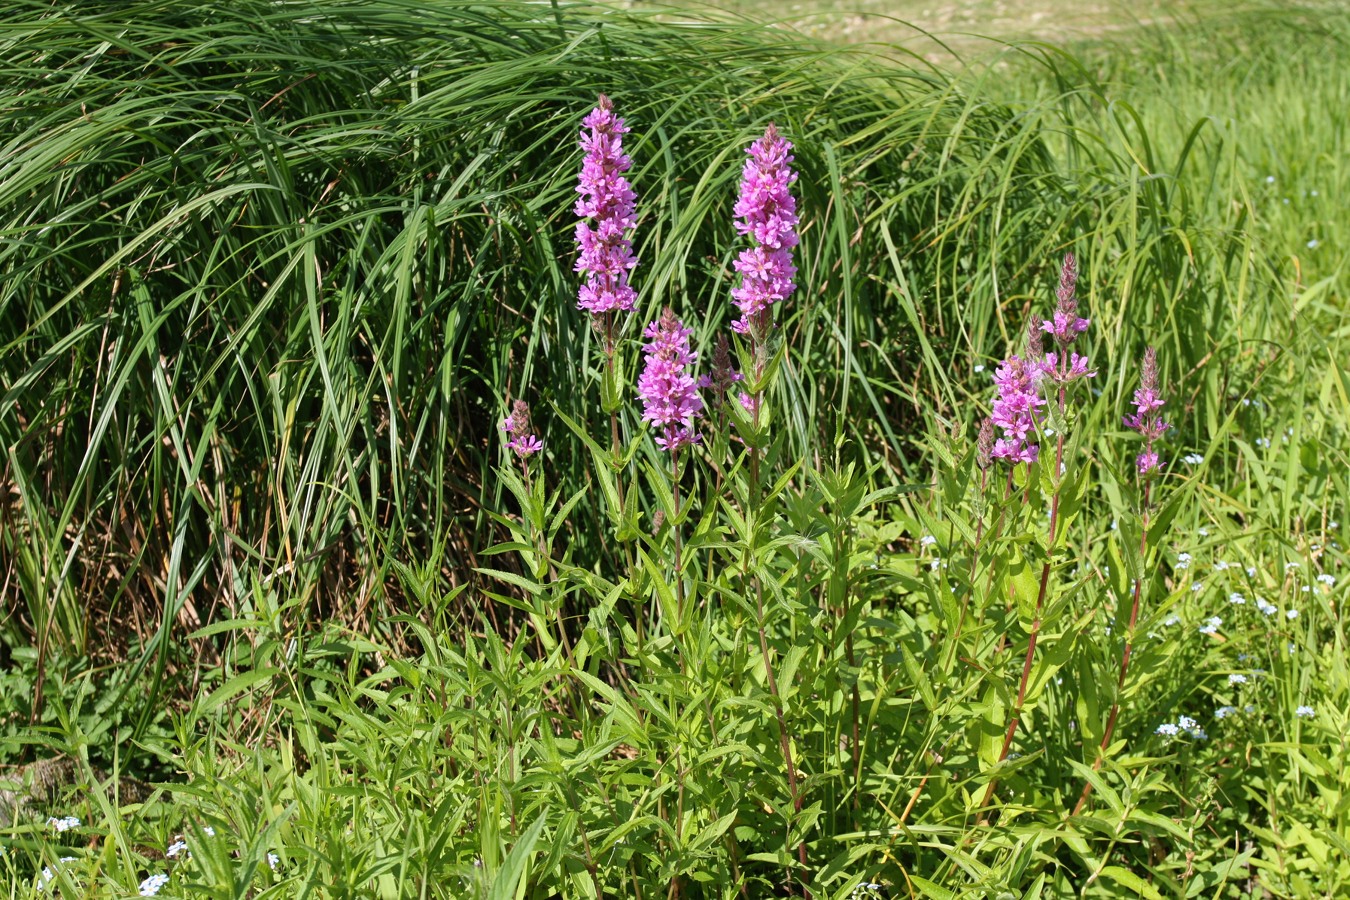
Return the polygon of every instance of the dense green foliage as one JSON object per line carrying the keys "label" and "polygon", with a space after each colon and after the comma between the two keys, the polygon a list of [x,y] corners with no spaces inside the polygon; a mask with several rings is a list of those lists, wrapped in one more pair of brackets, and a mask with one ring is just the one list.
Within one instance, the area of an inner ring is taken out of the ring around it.
{"label": "dense green foliage", "polygon": [[[957,76],[736,21],[687,23],[566,4],[424,2],[12,3],[0,24],[5,155],[0,167],[1,572],[7,615],[0,624],[0,761],[61,753],[165,784],[156,802],[121,810],[99,789],[80,802],[79,840],[25,825],[3,837],[0,873],[22,897],[61,854],[65,896],[126,894],[152,871],[174,870],[160,896],[765,896],[810,878],[816,896],[847,897],[864,881],[891,896],[1340,896],[1350,883],[1344,549],[1350,409],[1344,272],[1349,15],[1333,10],[1255,9],[1067,51],[1027,45]],[[674,305],[706,353],[731,317],[732,204],[742,148],[772,120],[796,143],[803,228],[798,296],[779,313],[784,356],[769,392],[770,427],[740,431],[764,453],[753,472],[723,434],[682,473],[683,507],[631,404],[620,422],[635,457],[620,468],[607,464],[597,341],[576,306],[571,232],[579,121],[603,90],[629,120],[639,202],[637,324]],[[1049,306],[1060,253],[1077,252],[1096,377],[1073,423],[1062,528],[1047,541],[1042,511],[1059,483],[1041,467],[1023,496],[976,490],[971,428],[988,407],[989,372]],[[1158,347],[1174,430],[1142,559],[1129,443],[1120,428],[1145,342]],[[526,487],[494,432],[508,397],[529,399],[548,448]],[[1118,669],[1133,575],[1147,586],[1119,727],[1099,775],[1092,771]],[[1014,757],[1001,754],[1033,615],[1025,601],[1044,564],[1054,571]],[[684,529],[687,599],[668,578],[675,528]],[[1154,734],[1182,714],[1199,719],[1207,739]],[[1086,777],[1097,780],[1088,813],[1069,818]],[[605,501],[616,474],[634,508]],[[180,833],[194,856],[160,861]],[[786,778],[785,730],[802,783]]]}

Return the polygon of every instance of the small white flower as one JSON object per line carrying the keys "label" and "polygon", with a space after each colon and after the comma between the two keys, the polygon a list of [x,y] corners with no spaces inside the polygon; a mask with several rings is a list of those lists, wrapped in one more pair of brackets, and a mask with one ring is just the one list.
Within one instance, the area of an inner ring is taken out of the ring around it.
{"label": "small white flower", "polygon": [[1177,724],[1165,723],[1158,726],[1155,732],[1156,734],[1168,736],[1175,736],[1180,733]]}
{"label": "small white flower", "polygon": [[1287,619],[1292,620],[1297,619],[1299,615],[1299,611],[1296,609],[1290,609],[1286,611],[1286,615]]}
{"label": "small white flower", "polygon": [[1319,194],[1318,190],[1314,189],[1310,190],[1310,195],[1314,197],[1318,196]]}
{"label": "small white flower", "polygon": [[1254,443],[1258,447],[1268,448],[1270,444],[1269,438],[1261,437],[1256,439]]}
{"label": "small white flower", "polygon": [[156,896],[164,885],[168,883],[169,879],[169,875],[162,873],[157,873],[146,878],[140,885],[139,892],[140,896]]}
{"label": "small white flower", "polygon": [[1307,242],[1307,249],[1316,249],[1319,245],[1319,241],[1316,239],[1312,239]]}
{"label": "small white flower", "polygon": [[280,859],[277,854],[268,852],[267,857],[267,861],[271,869],[275,871],[280,863]]}
{"label": "small white flower", "polygon": [[1290,198],[1286,197],[1282,199],[1282,204],[1285,205],[1290,205]]}
{"label": "small white flower", "polygon": [[1242,406],[1246,407],[1250,407],[1252,404],[1252,400],[1249,398],[1243,398],[1241,402]]}
{"label": "small white flower", "polygon": [[1243,684],[1247,682],[1247,678],[1244,674],[1233,673],[1228,676],[1228,680],[1230,684]]}
{"label": "small white flower", "polygon": [[208,826],[203,826],[202,830],[207,836],[211,837],[215,837],[215,832],[212,826],[206,825]]}
{"label": "small white flower", "polygon": [[1246,601],[1245,597],[1241,594],[1236,592],[1230,593],[1229,600],[1230,604],[1237,605],[1244,605]]}
{"label": "small white flower", "polygon": [[1292,561],[1287,563],[1283,566],[1286,572],[1297,569],[1301,566],[1299,562]]}
{"label": "small white flower", "polygon": [[185,841],[179,839],[170,844],[165,853],[166,857],[172,859],[177,857],[188,849]]}
{"label": "small white flower", "polygon": [[1202,728],[1196,727],[1190,730],[1191,736],[1197,740],[1207,740],[1208,736],[1206,731]]}
{"label": "small white flower", "polygon": [[1308,585],[1304,585],[1300,588],[1301,592],[1306,593],[1310,592],[1310,586]]}
{"label": "small white flower", "polygon": [[49,817],[46,822],[49,827],[53,828],[56,832],[61,833],[80,826],[81,822],[77,817],[71,816],[67,816],[62,818]]}
{"label": "small white flower", "polygon": [[1184,462],[1191,465],[1198,465],[1204,462],[1204,456],[1197,453],[1191,453],[1182,458]]}
{"label": "small white flower", "polygon": [[1179,616],[1175,613],[1168,616],[1163,623],[1166,626],[1170,626],[1179,624],[1181,620]]}
{"label": "small white flower", "polygon": [[977,373],[982,373],[985,369],[985,365],[981,364],[976,364],[974,367],[974,371]]}
{"label": "small white flower", "polygon": [[925,535],[920,538],[920,545],[923,547],[933,546],[937,543],[937,539],[931,535]]}
{"label": "small white flower", "polygon": [[1266,184],[1274,184],[1276,179],[1274,175],[1268,175],[1266,178]]}
{"label": "small white flower", "polygon": [[1327,573],[1322,573],[1317,576],[1316,580],[1330,587],[1335,585],[1336,581],[1335,577]]}
{"label": "small white flower", "polygon": [[1315,711],[1313,707],[1305,705],[1301,705],[1296,709],[1295,713],[1296,717],[1311,718],[1315,716]]}
{"label": "small white flower", "polygon": [[930,570],[934,571],[938,570],[941,564],[940,558],[932,561],[930,565]]}
{"label": "small white flower", "polygon": [[1215,562],[1213,567],[1215,571],[1225,571],[1231,566],[1228,562],[1221,560]]}
{"label": "small white flower", "polygon": [[1215,711],[1215,718],[1221,720],[1238,712],[1236,708],[1232,706],[1224,706]]}
{"label": "small white flower", "polygon": [[1176,570],[1183,570],[1189,567],[1192,560],[1191,554],[1183,552],[1177,555],[1177,560],[1175,566]]}
{"label": "small white flower", "polygon": [[1262,598],[1256,598],[1256,605],[1259,611],[1266,616],[1270,616],[1277,612],[1277,608]]}
{"label": "small white flower", "polygon": [[45,867],[37,880],[36,888],[43,889],[54,880],[56,876],[55,869],[59,869],[61,864],[75,861],[75,857],[60,857],[57,867]]}
{"label": "small white flower", "polygon": [[1197,530],[1197,534],[1202,537],[1208,537],[1209,535],[1207,528],[1202,527]]}
{"label": "small white flower", "polygon": [[1182,715],[1178,719],[1177,725],[1184,730],[1190,730],[1196,727],[1196,721],[1188,716]]}
{"label": "small white flower", "polygon": [[1203,582],[1197,582],[1193,583],[1191,587],[1192,592],[1199,593],[1203,588]]}
{"label": "small white flower", "polygon": [[1245,571],[1248,578],[1255,578],[1257,571],[1255,567],[1247,567]]}

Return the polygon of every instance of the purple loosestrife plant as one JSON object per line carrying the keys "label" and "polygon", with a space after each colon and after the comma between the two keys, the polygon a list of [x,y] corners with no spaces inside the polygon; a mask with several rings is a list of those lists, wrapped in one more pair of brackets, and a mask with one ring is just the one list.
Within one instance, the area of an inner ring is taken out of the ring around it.
{"label": "purple loosestrife plant", "polygon": [[[1056,395],[1050,407],[1050,422],[1054,425],[1056,445],[1045,559],[1042,568],[1020,684],[999,757],[999,764],[1006,760],[1018,727],[1031,673],[1057,540],[1064,469],[1065,432],[1069,426],[1068,387],[1079,379],[1094,377],[1086,357],[1071,351],[1070,347],[1089,326],[1089,319],[1079,316],[1076,296],[1077,268],[1073,253],[1064,255],[1053,316],[1030,328],[1026,361],[1014,356],[1001,366],[995,380],[1000,388],[993,421],[1004,431],[1004,438],[995,445],[994,455],[1014,462],[1035,462],[1039,449],[1027,440],[1040,423],[1038,413],[1045,400],[1036,403],[1026,398],[1028,392],[1039,394],[1043,386],[1054,386]],[[988,783],[980,808],[987,807],[998,783],[996,777]],[[1042,351],[1041,334],[1052,336],[1056,349],[1048,353]]]}
{"label": "purple loosestrife plant", "polygon": [[736,231],[753,239],[753,245],[739,254],[735,266],[742,283],[731,291],[741,316],[731,325],[735,331],[748,337],[757,348],[765,343],[772,328],[772,305],[787,299],[795,289],[796,268],[791,253],[798,243],[796,201],[789,188],[797,177],[791,166],[794,158],[790,153],[792,144],[780,136],[774,125],[770,124],[763,135],[748,148],[737,201],[734,208]]}
{"label": "purple loosestrife plant", "polygon": [[[601,93],[596,107],[584,118],[579,142],[584,155],[576,193],[581,194],[574,207],[575,214],[583,220],[576,225],[577,259],[575,269],[585,276],[578,293],[578,308],[590,312],[593,326],[602,337],[606,362],[602,382],[602,408],[610,415],[611,465],[617,474],[624,458],[618,412],[624,401],[621,383],[623,367],[617,356],[618,315],[634,310],[637,294],[629,282],[629,275],[638,262],[632,251],[631,235],[636,225],[635,192],[625,175],[633,164],[623,148],[623,135],[629,131],[622,118],[615,115],[612,101]],[[618,508],[611,512],[621,520],[625,510],[623,478],[616,478],[614,494]],[[618,538],[624,542],[625,530],[621,527]],[[630,568],[633,559],[625,546]]]}
{"label": "purple loosestrife plant", "polygon": [[[1138,432],[1145,441],[1145,446],[1136,458],[1135,467],[1140,483],[1140,511],[1141,529],[1139,551],[1139,571],[1143,573],[1147,560],[1150,500],[1152,480],[1160,468],[1160,457],[1154,446],[1170,427],[1158,414],[1164,404],[1159,386],[1156,353],[1154,348],[1150,347],[1145,350],[1139,387],[1134,394],[1135,413],[1123,419],[1127,427]],[[1131,609],[1116,689],[1116,697],[1108,716],[1097,756],[1093,763],[1094,771],[1101,767],[1107,749],[1110,745],[1119,711],[1119,699],[1124,688],[1132,651],[1133,638],[1141,605],[1144,575],[1134,577]],[[1091,794],[1093,784],[1087,781],[1072,814],[1078,815]]]}
{"label": "purple loosestrife plant", "polygon": [[[793,169],[792,144],[782,137],[772,123],[748,149],[734,211],[737,233],[750,237],[753,245],[740,253],[734,266],[742,278],[731,294],[740,314],[731,327],[748,340],[751,372],[747,390],[739,393],[737,400],[750,416],[753,432],[760,430],[765,373],[770,360],[768,344],[773,328],[773,306],[789,297],[795,289],[796,268],[793,262],[793,249],[798,245],[796,200],[790,189],[797,176]],[[794,812],[800,814],[803,802],[791,751],[791,740],[782,698],[778,690],[766,638],[762,580],[756,575],[751,578],[756,599],[758,633],[768,687],[774,702],[780,741]],[[752,519],[757,521],[760,498],[760,455],[756,446],[750,446],[748,510]],[[808,867],[805,841],[798,841],[797,856],[803,870]]]}

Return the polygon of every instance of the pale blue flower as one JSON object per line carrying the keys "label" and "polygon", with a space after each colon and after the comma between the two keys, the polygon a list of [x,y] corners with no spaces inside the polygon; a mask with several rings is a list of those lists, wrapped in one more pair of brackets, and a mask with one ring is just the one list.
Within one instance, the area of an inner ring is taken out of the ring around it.
{"label": "pale blue flower", "polygon": [[1229,683],[1233,685],[1246,683],[1248,679],[1244,674],[1234,673],[1228,676]]}
{"label": "pale blue flower", "polygon": [[169,875],[162,873],[157,873],[146,878],[140,885],[139,892],[140,896],[156,896],[162,887],[167,884],[169,880]]}
{"label": "pale blue flower", "polygon": [[1311,718],[1315,716],[1315,711],[1313,707],[1305,705],[1300,705],[1295,712],[1295,716],[1303,718]]}

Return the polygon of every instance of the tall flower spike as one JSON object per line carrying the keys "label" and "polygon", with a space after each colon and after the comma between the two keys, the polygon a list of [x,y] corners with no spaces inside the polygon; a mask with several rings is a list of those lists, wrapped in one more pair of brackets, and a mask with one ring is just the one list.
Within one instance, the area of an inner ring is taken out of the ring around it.
{"label": "tall flower spike", "polygon": [[991,419],[987,417],[980,422],[977,440],[976,455],[976,464],[982,470],[986,470],[991,466],[995,441],[994,432],[994,425]]}
{"label": "tall flower spike", "polygon": [[593,226],[582,220],[575,229],[579,253],[575,268],[586,276],[578,295],[578,308],[598,316],[615,310],[632,311],[637,296],[628,281],[629,273],[638,263],[632,252],[631,231],[635,226],[635,194],[624,174],[631,168],[631,160],[622,148],[622,135],[629,131],[622,118],[615,116],[611,100],[601,93],[597,106],[583,121],[580,144],[585,154],[576,190],[581,196],[573,207],[577,216],[594,220]]}
{"label": "tall flower spike", "polygon": [[1060,282],[1057,292],[1057,305],[1052,319],[1045,320],[1041,327],[1043,331],[1052,335],[1059,346],[1065,347],[1074,341],[1078,335],[1088,328],[1090,320],[1077,315],[1078,306],[1076,296],[1077,266],[1073,253],[1067,253],[1062,264]]}
{"label": "tall flower spike", "polygon": [[1135,414],[1123,418],[1125,426],[1138,432],[1145,441],[1145,447],[1136,460],[1137,471],[1142,476],[1146,476],[1160,468],[1160,458],[1154,447],[1154,443],[1162,438],[1170,426],[1157,414],[1164,404],[1159,389],[1156,352],[1152,346],[1145,351],[1142,367],[1140,385],[1134,393]]}
{"label": "tall flower spike", "polygon": [[643,333],[649,341],[642,349],[647,356],[643,371],[638,380],[639,396],[644,405],[642,417],[656,428],[656,442],[659,447],[673,452],[702,439],[693,426],[705,406],[697,390],[705,382],[696,381],[687,370],[697,360],[697,354],[690,350],[689,341],[692,330],[685,327],[668,306],[659,320],[652,322]]}
{"label": "tall flower spike", "polygon": [[533,432],[528,405],[523,401],[517,400],[513,405],[512,412],[501,422],[500,429],[512,437],[506,445],[519,456],[525,458],[542,449],[542,442]]}
{"label": "tall flower spike", "polygon": [[[1073,254],[1069,253],[1064,257],[1057,294],[1057,304],[1052,320],[1041,320],[1039,332],[1033,329],[1030,344],[1034,349],[1028,350],[1031,360],[1037,360],[1042,375],[1053,383],[1061,387],[1078,379],[1095,377],[1096,372],[1088,368],[1088,357],[1069,350],[1068,346],[1088,327],[1090,319],[1078,317],[1078,304],[1076,298],[1077,267]],[[1051,334],[1058,349],[1041,355],[1041,332]]]}
{"label": "tall flower spike", "polygon": [[732,386],[745,378],[742,374],[735,370],[730,351],[729,341],[724,333],[719,333],[713,352],[712,363],[712,375],[707,384],[713,393],[713,408],[720,408]]}
{"label": "tall flower spike", "polygon": [[739,254],[735,267],[741,278],[741,284],[731,291],[741,314],[732,324],[734,330],[762,343],[772,327],[771,305],[787,298],[795,289],[796,270],[792,258],[792,250],[798,243],[796,201],[789,188],[797,177],[790,166],[795,159],[790,153],[792,144],[780,136],[773,124],[747,149],[738,198],[734,208],[737,232],[751,237],[754,245]]}

